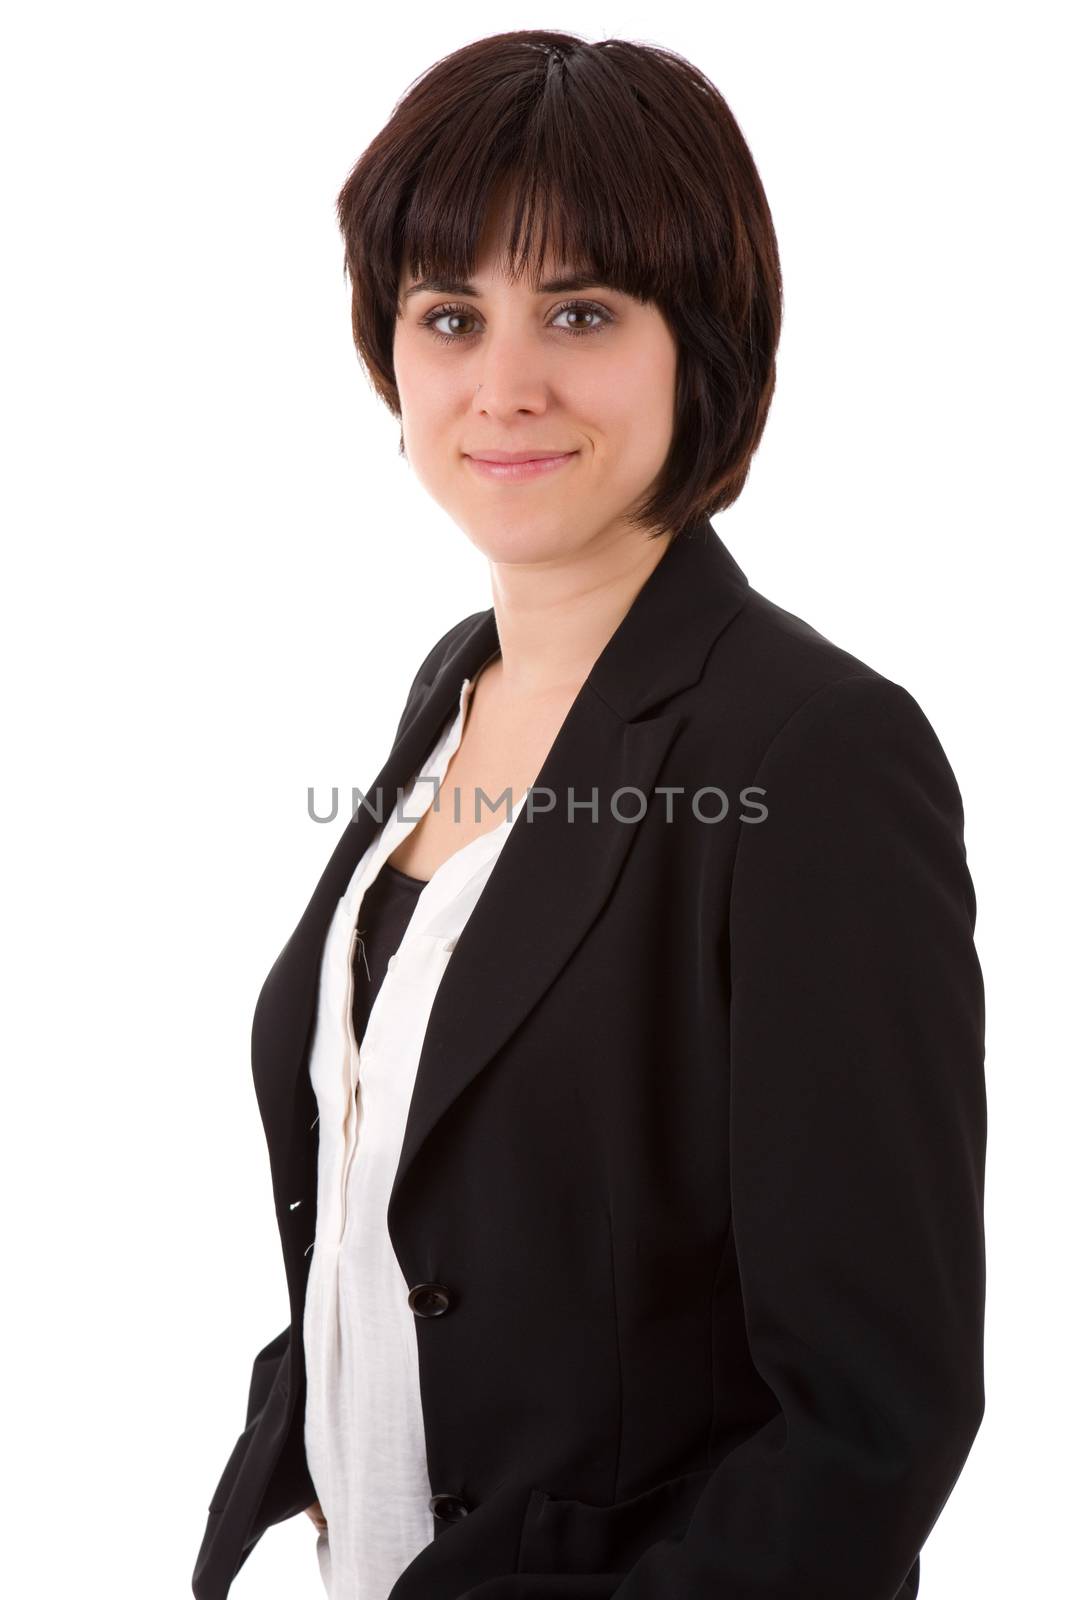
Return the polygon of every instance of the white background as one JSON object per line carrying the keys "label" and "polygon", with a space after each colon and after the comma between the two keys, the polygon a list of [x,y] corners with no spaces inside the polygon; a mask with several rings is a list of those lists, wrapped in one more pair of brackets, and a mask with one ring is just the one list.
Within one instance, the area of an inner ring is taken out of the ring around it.
{"label": "white background", "polygon": [[[1062,1572],[1063,1173],[1061,659],[1063,357],[1060,66],[1045,5],[485,5],[369,10],[343,5],[149,4],[37,5],[8,20],[0,85],[3,157],[4,724],[5,1074],[5,1589],[159,1600],[186,1595],[210,1494],[242,1424],[251,1356],[289,1320],[267,1161],[248,1065],[248,1028],[261,981],[299,916],[340,830],[308,819],[307,786],[368,786],[384,758],[414,669],[448,625],[491,602],[484,560],[422,490],[397,452],[397,429],[356,366],[333,203],[348,170],[414,77],[458,44],[510,27],[536,26],[664,44],[690,57],[725,94],[754,152],[776,220],[787,296],[777,395],[745,493],[714,525],[755,587],[914,693],[938,732],[963,792],[988,1008],[987,1413],[969,1461],[922,1555],[924,1600],[1050,1594]],[[236,1581],[235,1595],[295,1599],[320,1595],[311,1522],[303,1516],[270,1530]]]}

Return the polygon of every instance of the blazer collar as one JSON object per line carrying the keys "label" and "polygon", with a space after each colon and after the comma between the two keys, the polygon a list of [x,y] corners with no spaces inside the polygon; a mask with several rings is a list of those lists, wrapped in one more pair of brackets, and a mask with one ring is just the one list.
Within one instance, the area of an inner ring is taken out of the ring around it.
{"label": "blazer collar", "polygon": [[[638,809],[633,790],[651,799],[662,764],[684,720],[675,698],[699,679],[716,638],[747,602],[748,580],[705,518],[676,535],[599,656],[576,697],[531,789],[535,804],[552,808],[517,811],[511,831],[452,954],[429,1015],[387,1214],[393,1248],[405,1271],[403,1210],[418,1199],[417,1159],[457,1101],[494,1059],[566,964],[609,896],[641,823],[616,821],[610,798],[620,790],[619,814],[631,818]],[[334,910],[377,827],[378,799],[387,815],[399,789],[417,772],[455,706],[462,684],[500,649],[492,607],[452,642],[432,679],[416,694],[383,768],[366,794],[375,807],[361,806],[339,840],[304,915],[263,986],[253,1027],[253,1073],[266,1132],[279,1213],[313,1184],[305,1126],[294,1126],[293,1107],[308,1108],[307,1067],[323,945]],[[601,811],[595,824],[587,807],[568,820],[567,802],[588,800],[595,790]]]}
{"label": "blazer collar", "polygon": [[[748,579],[706,518],[696,520],[673,539],[591,669],[581,693],[600,697],[622,721],[631,721],[699,680],[707,655],[720,632],[745,603],[749,593]],[[468,633],[452,647],[427,687],[430,698],[422,701],[426,714],[449,714],[465,676],[472,677],[501,648],[493,608],[476,616]],[[426,738],[420,725],[417,737]]]}

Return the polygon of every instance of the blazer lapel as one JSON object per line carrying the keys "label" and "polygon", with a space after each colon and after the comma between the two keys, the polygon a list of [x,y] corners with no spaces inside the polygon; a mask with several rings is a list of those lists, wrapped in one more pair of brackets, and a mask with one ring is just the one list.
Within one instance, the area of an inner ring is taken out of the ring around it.
{"label": "blazer lapel", "polygon": [[[678,693],[698,680],[714,640],[747,599],[747,580],[705,520],[680,534],[653,571],[584,682],[531,789],[531,803],[521,811],[455,947],[430,1012],[388,1208],[388,1226],[396,1251],[398,1215],[418,1157],[436,1125],[495,1057],[560,972],[601,909],[621,871],[641,820],[618,820],[612,811],[613,796],[622,819],[641,818],[643,801],[653,808],[655,783],[685,716],[673,706]],[[435,713],[452,705],[463,679],[499,648],[493,610],[482,615],[458,661],[441,671],[433,687]],[[581,804],[597,796],[598,818]],[[568,797],[576,803],[573,820],[568,819]]]}

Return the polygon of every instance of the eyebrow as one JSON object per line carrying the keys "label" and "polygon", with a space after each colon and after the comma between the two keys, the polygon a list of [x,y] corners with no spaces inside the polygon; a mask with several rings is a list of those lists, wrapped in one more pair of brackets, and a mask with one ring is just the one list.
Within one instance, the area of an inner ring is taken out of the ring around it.
{"label": "eyebrow", "polygon": [[[402,297],[405,301],[419,291],[463,295],[475,297],[481,292],[472,284],[453,282],[442,279],[430,278],[419,280],[406,289]],[[558,277],[541,282],[536,293],[546,293],[575,292],[602,285],[603,280],[588,275]]]}

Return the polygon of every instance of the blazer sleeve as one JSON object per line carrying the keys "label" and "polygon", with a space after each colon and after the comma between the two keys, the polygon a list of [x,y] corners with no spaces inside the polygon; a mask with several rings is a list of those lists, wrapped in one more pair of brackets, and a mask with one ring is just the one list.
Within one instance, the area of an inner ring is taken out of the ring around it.
{"label": "blazer sleeve", "polygon": [[244,1428],[233,1448],[210,1500],[209,1509],[216,1510],[224,1507],[238,1472],[251,1444],[252,1439],[262,1415],[274,1381],[290,1343],[291,1329],[288,1325],[284,1330],[273,1338],[256,1355],[252,1364],[247,1397]]}
{"label": "blazer sleeve", "polygon": [[937,737],[910,693],[881,675],[841,679],[816,691],[779,730],[755,778],[768,816],[742,826],[731,893],[731,1106],[729,1132],[732,1218],[747,1336],[753,1361],[778,1402],[771,1421],[745,1438],[712,1470],[686,1530],[650,1546],[625,1574],[567,1580],[553,1575],[479,1586],[478,1600],[611,1595],[626,1600],[894,1600],[968,1457],[984,1411],[983,1340],[985,1273],[983,1202],[986,1125],[983,980],[973,941],[976,904],[966,860],[960,792]]}

